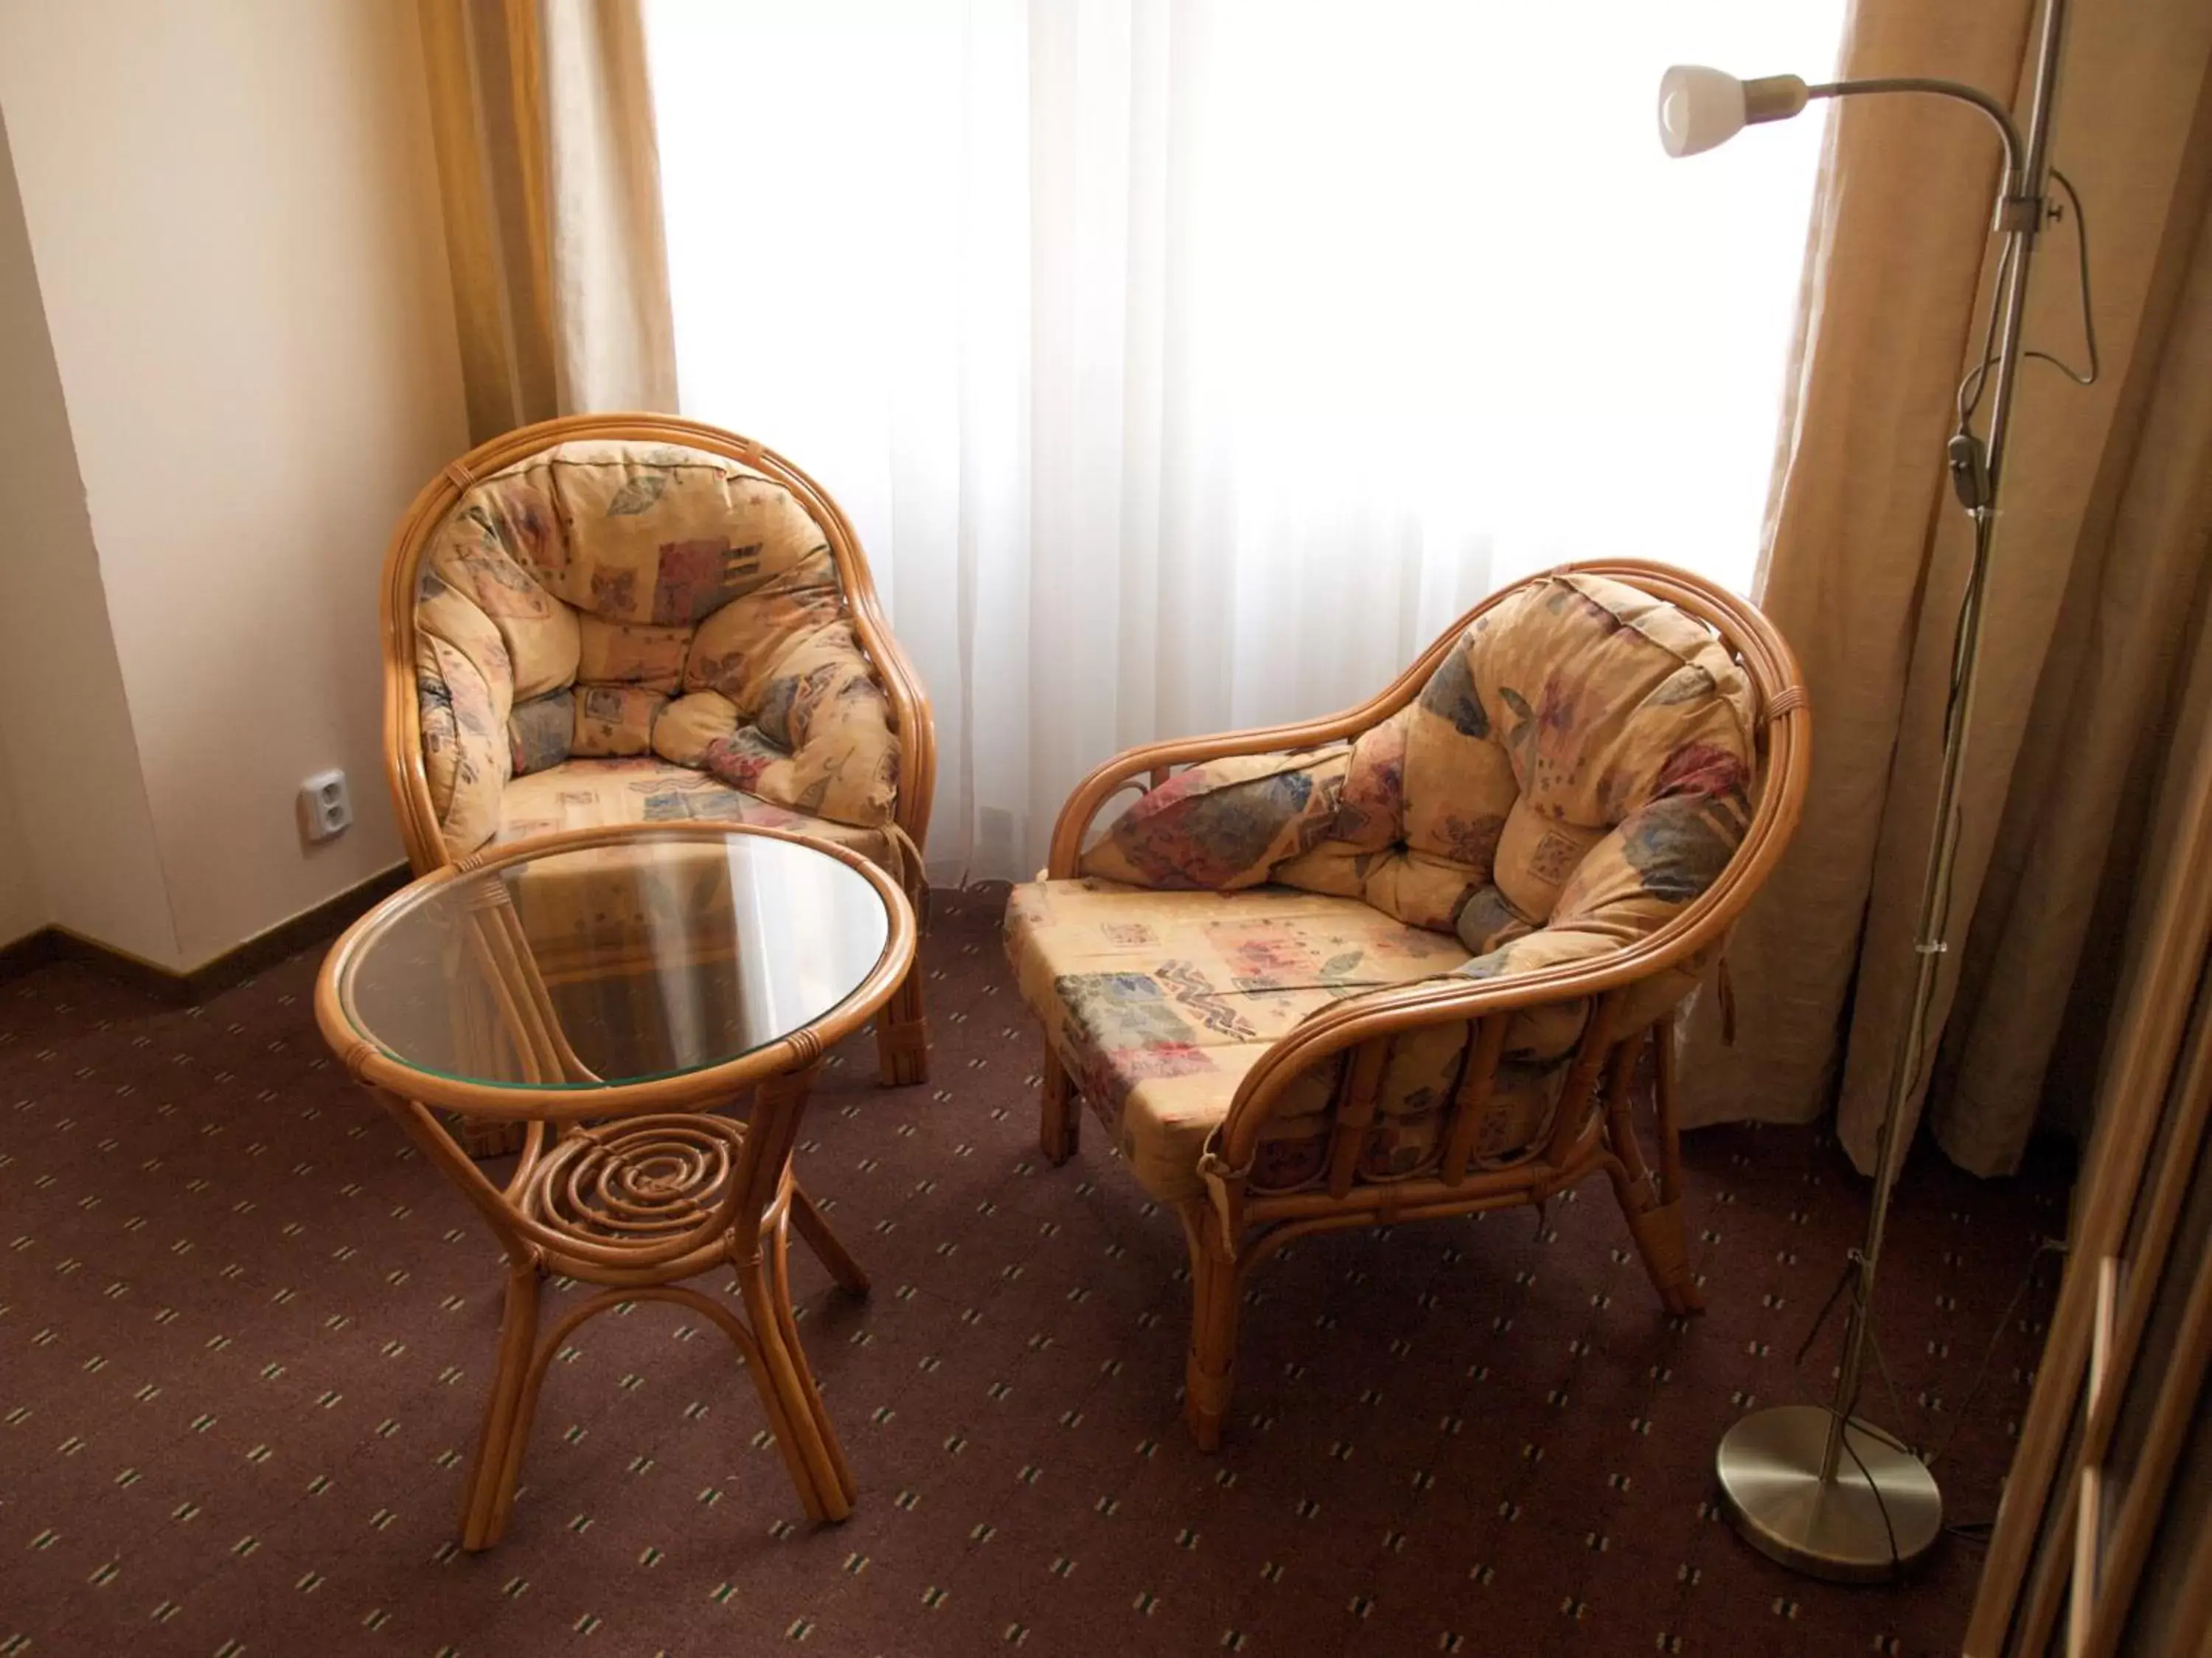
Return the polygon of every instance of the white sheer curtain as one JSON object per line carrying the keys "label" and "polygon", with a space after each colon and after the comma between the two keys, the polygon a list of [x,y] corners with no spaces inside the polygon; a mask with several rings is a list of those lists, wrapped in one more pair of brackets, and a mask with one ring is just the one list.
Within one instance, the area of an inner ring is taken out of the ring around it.
{"label": "white sheer curtain", "polygon": [[1844,0],[1586,0],[1544,7],[1497,0],[648,0],[679,363],[686,412],[759,437],[812,471],[850,511],[938,710],[942,768],[928,863],[938,881],[1033,872],[1065,792],[1091,764],[1137,741],[1314,715],[1370,696],[1468,604],[1504,581],[1562,559],[1620,553],[1667,559],[1745,586],[1756,558],[1820,125],[1817,115],[1686,163],[1667,163],[1655,137],[1655,87],[1672,60],[1820,76],[1833,61]]}

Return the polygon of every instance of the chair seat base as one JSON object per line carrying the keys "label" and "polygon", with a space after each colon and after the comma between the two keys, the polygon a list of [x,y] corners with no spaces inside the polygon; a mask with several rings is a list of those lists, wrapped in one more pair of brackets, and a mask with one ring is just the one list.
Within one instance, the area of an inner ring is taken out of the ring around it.
{"label": "chair seat base", "polygon": [[[1691,1262],[1680,1190],[1678,1147],[1673,1131],[1672,1026],[1663,1020],[1607,1045],[1610,1058],[1589,1060],[1589,1076],[1606,1075],[1602,1090],[1589,1101],[1587,1125],[1561,1162],[1530,1162],[1446,1189],[1429,1180],[1406,1202],[1379,1208],[1347,1202],[1331,1208],[1319,1193],[1279,1197],[1249,1193],[1258,1212],[1249,1212],[1241,1177],[1206,1176],[1224,1192],[1204,1190],[1176,1203],[1191,1259],[1192,1326],[1186,1365],[1182,1408],[1187,1428],[1198,1448],[1212,1453],[1219,1448],[1234,1386],[1238,1318],[1247,1274],[1291,1239],[1307,1234],[1532,1205],[1603,1170],[1620,1203],[1639,1258],[1667,1314],[1680,1317],[1702,1311],[1704,1296]],[[1040,1148],[1050,1163],[1063,1164],[1078,1149],[1083,1100],[1056,1049],[1047,1042],[1041,1080]],[[1663,1137],[1660,1168],[1646,1166],[1631,1123],[1630,1091],[1640,1053],[1649,1052],[1654,1105]],[[1304,1212],[1286,1217],[1285,1205]]]}

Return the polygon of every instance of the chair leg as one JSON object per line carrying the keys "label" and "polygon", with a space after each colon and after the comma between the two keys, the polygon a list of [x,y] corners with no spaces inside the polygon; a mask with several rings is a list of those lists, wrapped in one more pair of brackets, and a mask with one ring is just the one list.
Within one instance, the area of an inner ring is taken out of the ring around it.
{"label": "chair leg", "polygon": [[1192,1332],[1186,1368],[1185,1419],[1197,1448],[1208,1453],[1218,1449],[1222,1423],[1233,1387],[1240,1291],[1237,1262],[1221,1237],[1218,1219],[1210,1204],[1199,1198],[1187,1206],[1183,1216],[1190,1254],[1193,1305]]}
{"label": "chair leg", "polygon": [[923,970],[918,960],[876,1018],[880,1078],[885,1087],[905,1087],[926,1082],[929,1071],[928,1034],[922,997]]}
{"label": "chair leg", "polygon": [[793,1184],[789,1209],[790,1221],[841,1288],[854,1295],[866,1297],[872,1288],[869,1276],[838,1239],[824,1216],[805,1192]]}
{"label": "chair leg", "polygon": [[543,1276],[533,1265],[514,1264],[510,1266],[494,1380],[475,1456],[465,1487],[462,1521],[462,1546],[473,1552],[496,1545],[507,1524],[530,1417],[523,1399],[536,1350]]}
{"label": "chair leg", "polygon": [[1080,1101],[1056,1050],[1048,1038],[1045,1044],[1041,1094],[1040,1144],[1043,1155],[1054,1166],[1065,1163],[1079,1148],[1080,1135]]}
{"label": "chair leg", "polygon": [[1668,1313],[1679,1315],[1701,1311],[1705,1303],[1691,1267],[1680,1195],[1679,1136],[1674,1119],[1674,1059],[1672,1020],[1661,1020],[1650,1028],[1656,1113],[1662,1149],[1661,1166],[1656,1173],[1646,1165],[1632,1124],[1628,1092],[1632,1070],[1633,1045],[1625,1043],[1617,1057],[1607,1111],[1607,1137],[1614,1159],[1607,1167],[1644,1267]]}
{"label": "chair leg", "polygon": [[1702,1310],[1705,1299],[1695,1283],[1688,1257],[1686,1230],[1680,1201],[1661,1204],[1651,1199],[1647,1190],[1641,1202],[1616,1179],[1616,1189],[1640,1259],[1667,1313],[1685,1315]]}

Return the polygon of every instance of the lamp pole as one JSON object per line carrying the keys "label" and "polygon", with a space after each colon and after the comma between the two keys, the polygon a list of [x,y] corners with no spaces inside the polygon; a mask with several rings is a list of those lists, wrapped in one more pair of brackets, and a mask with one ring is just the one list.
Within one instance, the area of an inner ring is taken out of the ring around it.
{"label": "lamp pole", "polygon": [[2003,238],[1996,297],[1996,349],[1971,371],[1974,386],[1988,376],[1991,407],[1986,442],[1963,416],[1946,452],[1953,486],[1973,521],[1973,553],[1960,612],[1945,716],[1936,816],[1916,924],[1912,1000],[1877,1142],[1875,1182],[1863,1242],[1850,1256],[1848,1325],[1835,1391],[1828,1405],[1775,1405],[1746,1415],[1728,1431],[1717,1451],[1716,1469],[1729,1518],[1747,1540],[1772,1557],[1811,1575],[1846,1582],[1882,1582],[1901,1573],[1930,1550],[1942,1533],[1942,1496],[1931,1473],[1909,1447],[1856,1416],[1870,1350],[1873,1301],[1892,1197],[1910,1137],[1904,1126],[1920,1085],[1947,934],[1960,827],[1958,791],[1972,726],[1990,553],[2022,345],[2025,300],[2036,239],[2045,216],[2049,141],[2064,26],[2065,0],[2045,0],[2026,144],[2004,107],[1980,90],[1954,82],[1913,78],[1851,81],[1811,87],[1786,76],[1741,83],[1742,110],[1718,102],[1710,83],[1674,78],[1714,72],[1672,70],[1662,89],[1662,132],[1671,150],[1686,154],[1723,140],[1741,125],[1795,115],[1808,98],[1893,92],[1932,93],[1974,104],[1996,125],[2006,146],[2006,168],[1994,226]]}

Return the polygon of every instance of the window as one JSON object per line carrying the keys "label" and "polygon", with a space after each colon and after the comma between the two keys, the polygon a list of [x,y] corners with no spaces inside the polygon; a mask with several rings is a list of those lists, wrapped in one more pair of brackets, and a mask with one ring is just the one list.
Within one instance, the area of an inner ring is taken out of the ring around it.
{"label": "window", "polygon": [[1561,5],[1267,0],[653,0],[649,15],[685,411],[761,438],[812,472],[852,514],[904,640],[936,696],[945,767],[932,866],[993,875],[1032,870],[1061,795],[1084,769],[1132,741],[1308,716],[1369,697],[1462,609],[1501,582],[1565,558],[1621,555],[1668,560],[1747,588],[1757,555],[1821,126],[1817,117],[1688,162],[1668,162],[1656,139],[1656,84],[1669,61],[1820,76],[1836,56],[1843,0],[1591,0]]}

